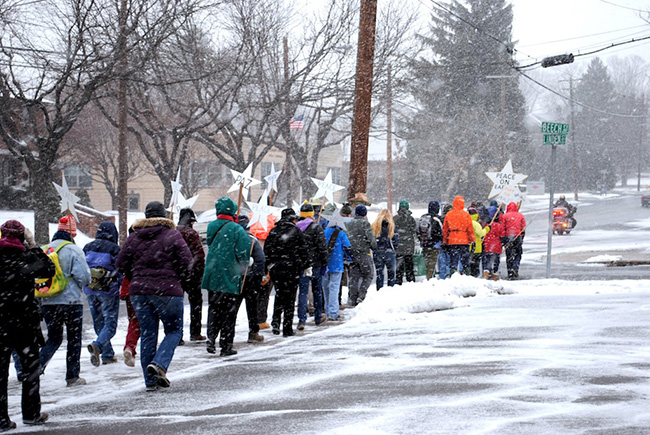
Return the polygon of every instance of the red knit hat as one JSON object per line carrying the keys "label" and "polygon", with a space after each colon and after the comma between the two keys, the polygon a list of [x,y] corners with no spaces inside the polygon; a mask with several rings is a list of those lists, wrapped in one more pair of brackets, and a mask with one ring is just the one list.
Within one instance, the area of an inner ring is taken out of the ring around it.
{"label": "red knit hat", "polygon": [[24,236],[25,228],[21,223],[16,220],[7,220],[0,228],[1,238],[15,238],[20,240],[24,240]]}
{"label": "red knit hat", "polygon": [[77,227],[76,222],[73,216],[69,215],[62,217],[59,221],[58,230],[69,232],[74,238],[77,234]]}

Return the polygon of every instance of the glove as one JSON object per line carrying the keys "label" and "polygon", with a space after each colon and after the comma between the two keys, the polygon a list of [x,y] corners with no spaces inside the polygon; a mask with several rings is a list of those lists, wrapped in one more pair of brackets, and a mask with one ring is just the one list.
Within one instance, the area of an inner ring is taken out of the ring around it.
{"label": "glove", "polygon": [[249,258],[249,262],[248,266],[250,267],[253,266],[254,262],[254,261],[253,257],[251,257]]}
{"label": "glove", "polygon": [[267,273],[266,275],[261,278],[261,285],[267,285],[270,281],[270,274]]}
{"label": "glove", "polygon": [[304,276],[307,277],[311,277],[312,275],[312,267],[310,267],[304,270]]}

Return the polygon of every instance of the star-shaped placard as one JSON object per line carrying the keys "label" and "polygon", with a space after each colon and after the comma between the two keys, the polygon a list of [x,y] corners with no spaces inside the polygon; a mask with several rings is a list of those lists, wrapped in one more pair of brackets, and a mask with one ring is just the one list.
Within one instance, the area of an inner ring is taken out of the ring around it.
{"label": "star-shaped placard", "polygon": [[242,187],[242,197],[247,200],[250,187],[260,184],[262,182],[252,177],[252,162],[246,169],[243,173],[236,171],[231,169],[235,182],[230,188],[227,192],[228,193],[239,190],[241,184]]}
{"label": "star-shaped placard", "polygon": [[172,180],[171,182],[172,190],[172,194],[170,204],[170,208],[175,208],[175,205],[178,203],[180,191],[182,187],[181,181],[180,176],[181,178],[181,168],[179,167],[177,174],[176,180]]}
{"label": "star-shaped placard", "polygon": [[331,170],[329,170],[324,180],[320,180],[312,177],[312,181],[317,185],[318,189],[317,193],[313,196],[316,198],[326,197],[329,203],[334,203],[333,194],[335,192],[344,189],[344,186],[333,184],[332,179],[332,174]]}
{"label": "star-shaped placard", "polygon": [[266,190],[260,199],[258,203],[247,201],[248,206],[253,213],[249,223],[249,227],[258,222],[262,225],[266,232],[268,220],[268,216],[280,210],[280,208],[267,205],[268,194]]}
{"label": "star-shaped placard", "polygon": [[268,176],[264,177],[267,183],[267,188],[269,192],[272,190],[278,193],[277,180],[282,172],[283,171],[275,171],[274,165],[275,164],[271,163],[271,172]]}
{"label": "star-shaped placard", "polygon": [[328,224],[327,227],[334,227],[338,226],[340,228],[344,230],[346,229],[346,224],[353,219],[350,217],[342,217],[340,213],[340,209],[337,205],[337,207],[330,216],[323,213],[322,217],[328,220]]}
{"label": "star-shaped placard", "polygon": [[185,198],[182,192],[178,192],[178,196],[177,201],[174,205],[166,210],[173,212],[175,214],[180,213],[180,210],[184,208],[192,208],[197,199],[198,199],[199,195],[196,195],[188,199]]}
{"label": "star-shaped placard", "polygon": [[62,180],[62,187],[55,183],[53,183],[58,193],[61,198],[60,207],[61,205],[61,212],[69,211],[74,217],[77,223],[79,221],[74,205],[81,199],[72,193],[71,193],[67,185],[65,175],[63,175]]}
{"label": "star-shaped placard", "polygon": [[484,173],[488,176],[493,183],[493,186],[488,196],[489,199],[493,198],[499,195],[503,190],[507,186],[515,187],[528,177],[527,175],[514,173],[511,160],[509,160],[500,172],[488,172]]}

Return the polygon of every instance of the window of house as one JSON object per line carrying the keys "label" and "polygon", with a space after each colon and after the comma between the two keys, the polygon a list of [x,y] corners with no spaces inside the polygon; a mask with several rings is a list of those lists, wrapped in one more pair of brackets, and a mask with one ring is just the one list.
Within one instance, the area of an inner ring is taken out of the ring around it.
{"label": "window of house", "polygon": [[64,175],[69,188],[74,189],[83,188],[87,189],[92,188],[92,184],[91,171],[88,167],[81,165],[70,165],[64,169]]}
{"label": "window of house", "polygon": [[140,195],[135,193],[132,193],[127,196],[127,205],[128,211],[133,211],[135,212],[140,211]]}
{"label": "window of house", "polygon": [[341,185],[341,168],[337,167],[328,167],[327,170],[330,171],[331,169],[332,177],[332,183],[334,184]]}

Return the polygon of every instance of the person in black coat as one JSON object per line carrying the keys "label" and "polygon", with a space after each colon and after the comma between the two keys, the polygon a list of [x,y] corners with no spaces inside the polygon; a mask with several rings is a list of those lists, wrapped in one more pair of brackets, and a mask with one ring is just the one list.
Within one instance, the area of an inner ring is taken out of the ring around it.
{"label": "person in black coat", "polygon": [[266,240],[264,250],[269,271],[276,290],[276,294],[272,319],[272,330],[275,335],[279,335],[282,315],[284,312],[283,331],[283,336],[287,337],[294,335],[292,324],[296,294],[301,274],[304,272],[305,276],[311,276],[312,271],[306,245],[303,234],[295,224],[297,217],[293,209],[288,208],[281,211],[281,219],[270,232]]}
{"label": "person in black coat", "polygon": [[55,266],[40,248],[27,249],[24,243],[25,227],[16,220],[9,220],[0,227],[0,343],[0,432],[17,427],[10,419],[8,413],[8,371],[12,349],[16,350],[21,362],[23,373],[22,398],[23,423],[33,425],[45,423],[49,414],[41,413],[40,388],[39,378],[40,374],[39,349],[45,343],[40,327],[40,310],[34,295],[34,279],[39,278],[49,278],[55,274]]}

